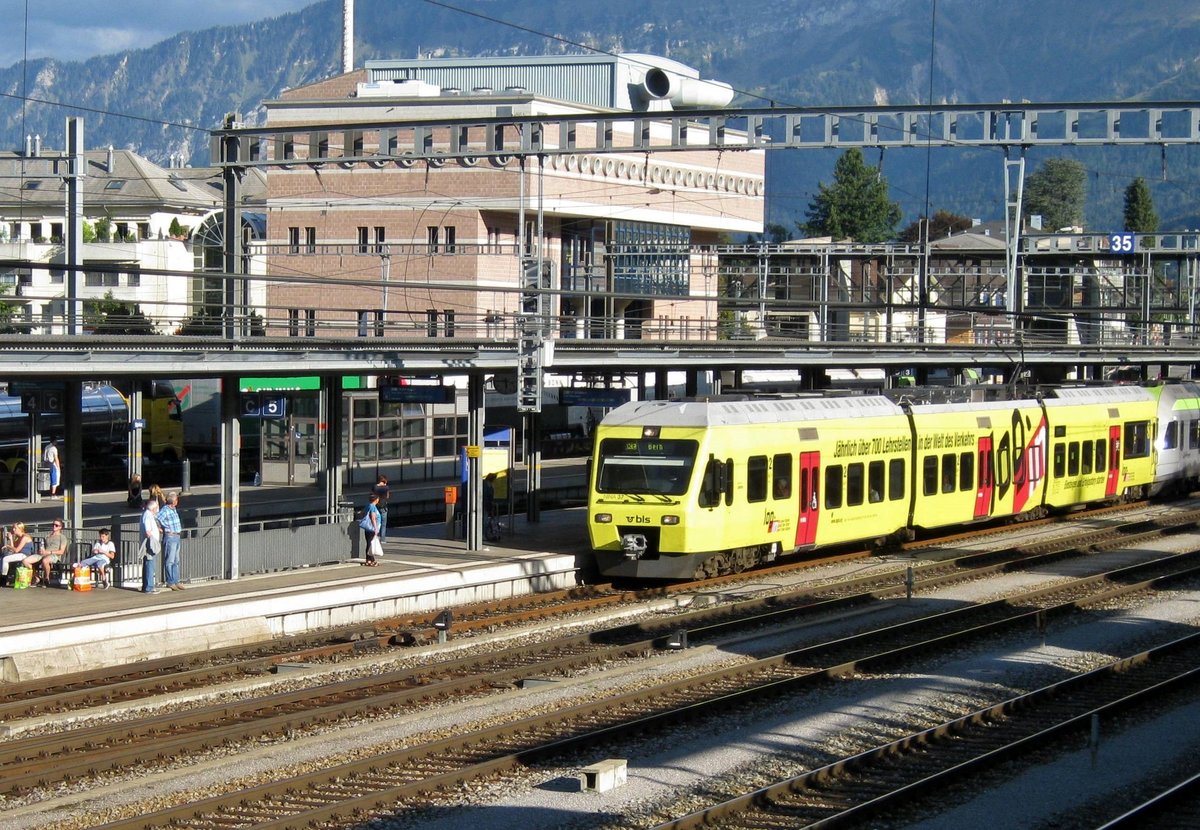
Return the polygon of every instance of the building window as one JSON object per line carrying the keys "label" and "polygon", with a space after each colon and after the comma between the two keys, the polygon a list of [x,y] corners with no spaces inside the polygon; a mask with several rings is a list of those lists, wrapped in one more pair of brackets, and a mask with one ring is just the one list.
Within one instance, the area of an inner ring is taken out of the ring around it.
{"label": "building window", "polygon": [[151,234],[149,222],[141,222],[137,224],[138,239],[143,240],[149,239]]}
{"label": "building window", "polygon": [[307,247],[307,252],[311,254],[316,253],[316,228],[312,226],[307,226],[305,230],[306,243]]}
{"label": "building window", "polygon": [[363,254],[368,253],[368,238],[369,228],[366,226],[358,226],[357,230],[358,246],[358,253]]}
{"label": "building window", "polygon": [[140,270],[136,268],[133,268],[127,272],[127,285],[132,288],[141,287]]}
{"label": "building window", "polygon": [[300,234],[300,228],[292,226],[288,228],[289,249],[289,253],[295,254],[299,254]]}
{"label": "building window", "polygon": [[616,222],[613,226],[613,243],[610,250],[616,292],[661,296],[683,296],[688,293],[690,281],[691,239],[690,228],[646,223]]}
{"label": "building window", "polygon": [[310,337],[314,337],[316,333],[316,314],[315,309],[306,309],[306,336]]}
{"label": "building window", "polygon": [[292,308],[288,310],[288,336],[295,337],[299,336],[299,328],[300,310],[298,309]]}
{"label": "building window", "polygon": [[38,222],[30,223],[30,229],[31,239],[38,242],[45,241],[42,223]]}
{"label": "building window", "polygon": [[101,272],[89,271],[85,273],[85,287],[116,287],[119,285],[118,274],[110,272]]}
{"label": "building window", "polygon": [[449,254],[456,253],[456,229],[453,225],[444,227],[445,252]]}
{"label": "building window", "polygon": [[432,255],[439,253],[439,228],[436,226],[427,226],[427,239],[429,254]]}
{"label": "building window", "polygon": [[374,229],[375,249],[373,253],[380,254],[384,253],[385,247],[385,226],[375,226]]}
{"label": "building window", "polygon": [[455,310],[451,309],[444,309],[444,332],[446,337],[453,337],[455,334]]}

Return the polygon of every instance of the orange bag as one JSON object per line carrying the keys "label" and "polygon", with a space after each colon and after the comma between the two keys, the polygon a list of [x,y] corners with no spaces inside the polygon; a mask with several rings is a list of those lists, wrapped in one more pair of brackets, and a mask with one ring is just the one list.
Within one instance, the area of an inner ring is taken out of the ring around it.
{"label": "orange bag", "polygon": [[73,575],[71,587],[73,591],[91,591],[93,587],[92,583],[91,568],[85,565],[82,566],[76,565],[73,570]]}

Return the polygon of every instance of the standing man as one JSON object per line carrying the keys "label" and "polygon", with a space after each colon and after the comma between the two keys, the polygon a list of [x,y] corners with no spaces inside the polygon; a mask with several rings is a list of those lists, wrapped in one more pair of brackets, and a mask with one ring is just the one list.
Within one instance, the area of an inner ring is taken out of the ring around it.
{"label": "standing man", "polygon": [[43,459],[44,463],[49,467],[50,477],[50,485],[49,494],[50,498],[58,498],[61,479],[61,468],[59,455],[59,451],[53,436],[44,450]]}
{"label": "standing man", "polygon": [[372,489],[373,494],[379,497],[378,505],[379,519],[379,527],[377,537],[381,544],[386,541],[388,521],[388,510],[390,495],[390,491],[387,478],[383,475],[379,474],[376,485]]}
{"label": "standing man", "polygon": [[162,550],[162,530],[158,523],[157,518],[159,507],[157,500],[150,498],[146,500],[141,518],[141,532],[142,538],[140,551],[142,560],[142,589],[143,593],[151,594],[156,593],[155,584],[155,569],[158,555]]}
{"label": "standing man", "polygon": [[173,490],[166,494],[165,504],[158,512],[157,521],[162,530],[164,555],[164,576],[167,587],[172,590],[185,590],[180,583],[180,572],[181,522],[177,512],[178,502],[178,494]]}

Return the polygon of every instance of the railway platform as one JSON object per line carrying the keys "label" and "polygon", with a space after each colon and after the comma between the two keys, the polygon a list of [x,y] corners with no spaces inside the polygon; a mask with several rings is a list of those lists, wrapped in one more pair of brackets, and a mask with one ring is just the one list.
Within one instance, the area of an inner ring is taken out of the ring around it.
{"label": "railway platform", "polygon": [[149,595],[127,587],[79,592],[56,588],[0,589],[3,623],[0,627],[0,682],[13,682],[245,643],[340,626],[362,624],[398,615],[431,612],[456,605],[573,586],[587,555],[586,509],[544,511],[536,524],[518,515],[500,540],[479,551],[467,551],[464,541],[447,539],[444,523],[390,528],[380,565],[371,569],[348,557],[337,563],[240,578],[187,583],[182,591],[165,590]]}

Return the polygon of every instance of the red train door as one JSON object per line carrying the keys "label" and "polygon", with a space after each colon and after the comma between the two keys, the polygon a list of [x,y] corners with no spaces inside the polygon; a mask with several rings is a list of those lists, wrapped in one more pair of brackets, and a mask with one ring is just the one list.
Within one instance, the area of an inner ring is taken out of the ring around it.
{"label": "red train door", "polygon": [[1108,468],[1105,494],[1108,498],[1117,495],[1117,490],[1120,474],[1120,457],[1121,429],[1120,425],[1110,425],[1109,439]]}
{"label": "red train door", "polygon": [[994,481],[992,466],[992,436],[979,437],[977,456],[977,489],[975,509],[974,514],[975,518],[987,518],[992,512]]}
{"label": "red train door", "polygon": [[797,527],[796,542],[797,547],[814,544],[818,521],[820,452],[801,452],[799,463],[800,497],[800,510]]}

